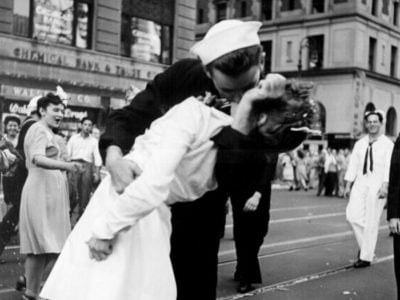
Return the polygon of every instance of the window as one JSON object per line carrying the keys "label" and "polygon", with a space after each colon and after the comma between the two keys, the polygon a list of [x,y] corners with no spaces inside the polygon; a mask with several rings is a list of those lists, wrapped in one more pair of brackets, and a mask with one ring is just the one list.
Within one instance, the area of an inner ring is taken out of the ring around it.
{"label": "window", "polygon": [[371,9],[371,14],[375,16],[377,16],[377,14],[378,8],[377,10],[378,1],[376,0],[372,0]]}
{"label": "window", "polygon": [[387,136],[391,136],[393,137],[397,135],[396,129],[397,127],[397,115],[396,111],[394,107],[390,107],[388,111],[387,110],[386,120],[385,133]]}
{"label": "window", "polygon": [[321,0],[313,0],[312,3],[312,11],[313,15],[315,13],[323,13],[324,11],[325,1]]}
{"label": "window", "polygon": [[302,9],[301,0],[281,0],[281,11],[289,11],[297,9]]}
{"label": "window", "polygon": [[393,24],[396,26],[398,26],[398,22],[399,6],[399,2],[394,2],[393,5]]}
{"label": "window", "polygon": [[292,62],[292,41],[287,41],[286,48],[286,62]]}
{"label": "window", "polygon": [[272,18],[272,4],[273,4],[272,0],[262,0],[262,19],[265,20],[271,20]]}
{"label": "window", "polygon": [[376,43],[377,43],[375,38],[370,37],[369,44],[369,54],[368,67],[370,71],[374,71],[375,70],[375,66],[376,48]]}
{"label": "window", "polygon": [[197,24],[203,24],[204,22],[204,9],[200,8],[199,10],[198,8],[197,20]]}
{"label": "window", "polygon": [[272,41],[270,40],[268,41],[264,41],[261,43],[265,54],[264,70],[265,74],[266,74],[271,72],[272,54]]}
{"label": "window", "polygon": [[391,53],[390,70],[390,74],[391,76],[396,77],[397,75],[397,71],[396,73],[397,67],[397,48],[396,46],[392,46],[391,49]]}
{"label": "window", "polygon": [[242,18],[247,16],[247,5],[246,1],[242,1],[241,4],[241,9],[240,7],[241,13],[242,14],[240,14]]}
{"label": "window", "polygon": [[386,15],[389,15],[389,0],[382,0],[382,13]]}
{"label": "window", "polygon": [[349,1],[347,0],[334,0],[334,4],[348,3],[347,2]]}
{"label": "window", "polygon": [[224,3],[218,3],[216,7],[217,18],[217,22],[227,19],[227,5],[224,1]]}
{"label": "window", "polygon": [[13,13],[13,24],[12,31],[14,35],[29,37],[30,33],[30,25],[29,27],[30,19],[30,2],[25,0],[14,0]]}
{"label": "window", "polygon": [[308,39],[308,65],[309,69],[319,69],[323,67],[324,44],[324,36],[322,35],[317,35],[313,36],[309,36]]}
{"label": "window", "polygon": [[172,42],[171,31],[171,26],[163,25],[150,20],[134,17],[124,14],[122,15],[121,30],[121,55],[140,59],[153,62],[157,62],[165,64],[170,64],[171,62]]}
{"label": "window", "polygon": [[13,28],[13,34],[21,36],[31,37],[39,41],[50,43],[55,43],[74,46],[81,48],[91,48],[92,14],[92,4],[93,0],[73,0],[59,1],[33,0],[29,1],[25,0],[14,0]]}

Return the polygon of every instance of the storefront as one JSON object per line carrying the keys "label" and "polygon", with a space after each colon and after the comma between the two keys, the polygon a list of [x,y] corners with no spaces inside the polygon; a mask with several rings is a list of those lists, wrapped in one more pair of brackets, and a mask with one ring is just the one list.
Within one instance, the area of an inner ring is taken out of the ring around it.
{"label": "storefront", "polygon": [[[103,126],[103,121],[101,117],[106,109],[101,106],[101,97],[98,96],[68,93],[69,97],[68,104],[65,110],[64,118],[60,128],[61,132],[68,137],[77,132],[80,125],[80,122],[83,118],[88,117],[99,127]],[[44,95],[50,92],[56,92],[50,90],[30,88],[17,86],[1,85],[0,92],[0,105],[1,121],[8,115],[12,114],[20,117],[22,122],[26,118],[28,113],[27,106],[30,99],[36,96]]]}

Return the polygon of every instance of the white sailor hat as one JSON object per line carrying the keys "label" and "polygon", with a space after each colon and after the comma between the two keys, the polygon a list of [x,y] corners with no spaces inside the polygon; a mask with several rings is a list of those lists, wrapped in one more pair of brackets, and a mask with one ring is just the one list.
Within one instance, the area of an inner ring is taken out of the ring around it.
{"label": "white sailor hat", "polygon": [[212,26],[202,40],[198,42],[191,48],[191,52],[199,57],[203,64],[206,65],[218,58],[230,52],[251,46],[260,44],[260,40],[257,33],[262,24],[261,22],[253,21],[244,22],[239,20],[234,20],[224,20]]}

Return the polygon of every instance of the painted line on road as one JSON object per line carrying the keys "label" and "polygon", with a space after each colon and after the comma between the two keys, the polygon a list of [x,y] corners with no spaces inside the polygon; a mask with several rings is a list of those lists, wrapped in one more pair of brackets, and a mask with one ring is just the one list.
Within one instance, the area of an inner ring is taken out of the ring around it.
{"label": "painted line on road", "polygon": [[[301,243],[313,242],[325,239],[333,238],[342,237],[354,234],[352,230],[331,234],[316,236],[312,237],[293,240],[289,241],[279,242],[268,244],[266,244],[262,245],[260,249],[273,248],[273,247],[286,246]],[[236,253],[234,249],[230,250],[222,251],[219,253],[219,257],[220,256]],[[388,225],[383,225],[379,227],[379,230],[388,229]]]}
{"label": "painted line on road", "polygon": [[341,205],[337,204],[335,205],[320,205],[306,206],[288,207],[274,208],[270,209],[270,212],[284,211],[297,210],[306,209],[323,208],[333,208],[342,207],[346,205]]}
{"label": "painted line on road", "polygon": [[18,245],[14,245],[16,246],[7,246],[3,249],[8,250],[15,250],[20,248],[20,246]]}
{"label": "painted line on road", "polygon": [[7,288],[3,289],[0,289],[0,294],[4,294],[9,293],[16,292],[16,290],[11,288]]}
{"label": "painted line on road", "polygon": [[[335,205],[322,205],[304,206],[285,207],[275,208],[271,208],[270,210],[271,214],[273,212],[288,211],[297,210],[295,211],[302,210],[318,208],[324,209],[329,208],[329,209],[336,208],[341,208],[346,206],[343,204],[337,204]],[[229,215],[232,215],[232,213],[230,210]]]}
{"label": "painted line on road", "polygon": [[[280,219],[272,220],[268,223],[270,224],[274,224],[288,222],[300,221],[307,220],[315,219],[332,217],[343,216],[347,213],[343,212],[340,212],[342,213],[335,213],[316,215],[312,215],[303,217],[289,218]],[[228,224],[230,225],[226,225],[225,228],[232,228],[233,226],[233,224]]]}
{"label": "painted line on road", "polygon": [[[303,250],[303,248],[299,248],[301,249],[291,249],[289,250],[276,252],[262,255],[259,255],[258,258],[264,258],[276,256],[284,254],[291,254]],[[233,260],[232,260],[221,262],[218,263],[218,266],[223,266],[232,264],[236,264],[236,259],[235,259]]]}
{"label": "painted line on road", "polygon": [[[280,289],[284,289],[290,286],[293,286],[297,284],[304,283],[310,281],[315,280],[329,276],[335,275],[353,269],[353,265],[347,265],[333,269],[328,270],[321,272],[298,277],[293,279],[266,286],[256,289],[248,293],[242,294],[236,294],[229,296],[217,298],[217,300],[233,300],[242,298],[252,296],[263,294],[275,290]],[[384,257],[375,260],[373,264],[381,263],[393,259],[393,254],[388,256]]]}

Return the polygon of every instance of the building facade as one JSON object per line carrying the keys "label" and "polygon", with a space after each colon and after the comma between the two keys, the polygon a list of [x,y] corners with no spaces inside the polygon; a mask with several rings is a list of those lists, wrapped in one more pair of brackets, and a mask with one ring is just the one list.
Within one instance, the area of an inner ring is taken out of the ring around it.
{"label": "building facade", "polygon": [[381,109],[386,113],[385,134],[394,138],[399,133],[400,125],[397,121],[397,113],[400,109],[400,66],[398,56],[400,44],[399,1],[394,0],[209,0],[198,0],[196,38],[201,38],[210,26],[220,20],[228,18],[236,18],[246,20],[260,20],[263,24],[260,35],[266,56],[265,67],[266,72],[278,72],[289,77],[300,77],[315,82],[314,97],[320,104],[321,115],[320,126],[324,133],[323,139],[327,140],[329,145],[336,148],[348,147],[364,132],[363,117],[366,110]]}
{"label": "building facade", "polygon": [[196,0],[112,0],[1,0],[0,5],[0,111],[3,120],[7,114],[16,114],[24,118],[27,104],[32,97],[54,91],[59,84],[70,97],[62,129],[67,136],[76,131],[82,118],[88,116],[95,120],[96,124],[101,127],[110,109],[118,108],[127,104],[125,94],[130,85],[142,90],[148,81],[174,61],[187,56],[195,37]]}

